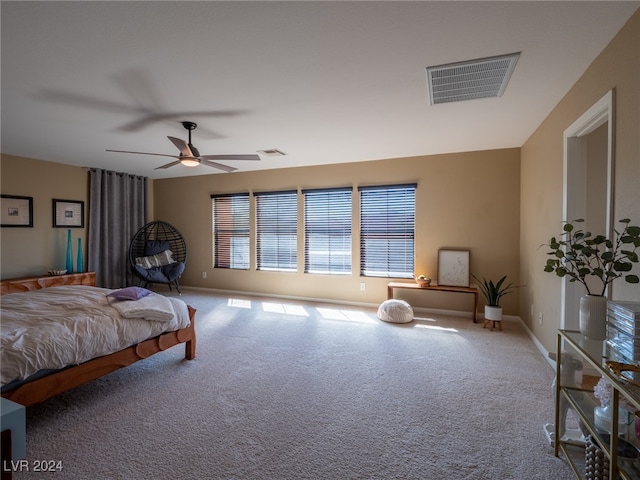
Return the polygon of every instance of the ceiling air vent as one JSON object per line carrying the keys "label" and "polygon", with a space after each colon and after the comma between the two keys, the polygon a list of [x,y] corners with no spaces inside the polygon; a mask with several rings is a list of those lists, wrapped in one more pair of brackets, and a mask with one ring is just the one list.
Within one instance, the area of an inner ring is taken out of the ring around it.
{"label": "ceiling air vent", "polygon": [[427,72],[430,101],[432,105],[443,103],[448,103],[475,99],[502,96],[519,57],[520,52],[511,54],[443,65],[427,67]]}
{"label": "ceiling air vent", "polygon": [[267,156],[283,156],[287,154],[282,151],[277,149],[267,149],[263,150],[260,150],[257,152]]}

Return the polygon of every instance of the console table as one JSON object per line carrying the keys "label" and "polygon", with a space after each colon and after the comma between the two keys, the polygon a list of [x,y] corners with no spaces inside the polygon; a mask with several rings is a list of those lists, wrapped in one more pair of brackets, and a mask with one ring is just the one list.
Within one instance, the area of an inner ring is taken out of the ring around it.
{"label": "console table", "polygon": [[392,299],[394,289],[406,289],[428,291],[437,291],[473,294],[474,298],[473,317],[473,323],[477,323],[478,288],[474,287],[447,286],[439,285],[431,285],[423,287],[419,286],[417,283],[401,282],[390,282],[387,286],[387,299]]}
{"label": "console table", "polygon": [[54,276],[34,276],[3,280],[0,281],[0,295],[15,293],[46,288],[54,286],[73,285],[84,285],[95,286],[95,272],[85,272],[83,273],[76,273]]}
{"label": "console table", "polygon": [[[613,373],[607,366],[607,360],[621,361],[625,356],[619,350],[607,342],[588,339],[579,332],[560,329],[557,334],[556,359],[555,412],[553,440],[554,453],[557,458],[562,453],[577,478],[592,478],[633,480],[638,479],[637,460],[623,456],[629,450],[620,447],[621,442],[629,443],[634,451],[639,447],[640,441],[636,437],[632,422],[619,422],[620,404],[624,398],[626,410],[634,412],[640,410],[640,388]],[[611,401],[612,409],[607,433],[602,430],[603,426],[596,426],[594,407],[600,404],[593,393],[593,385],[579,385],[567,379],[565,372],[574,362],[563,362],[563,356],[571,351],[586,367],[587,363],[597,371],[597,377],[605,378],[611,386]],[[562,403],[572,408],[580,419],[580,428],[593,439],[609,463],[609,475],[594,476],[589,477],[585,468],[586,458],[584,447],[576,448],[576,440],[564,435],[559,426],[567,412],[561,408]]]}

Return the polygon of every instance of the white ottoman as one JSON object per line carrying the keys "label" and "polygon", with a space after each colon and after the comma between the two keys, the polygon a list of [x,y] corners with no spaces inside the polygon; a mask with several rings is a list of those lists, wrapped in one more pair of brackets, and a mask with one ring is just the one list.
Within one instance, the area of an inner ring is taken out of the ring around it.
{"label": "white ottoman", "polygon": [[390,299],[383,302],[379,307],[377,313],[378,318],[383,321],[393,323],[410,323],[413,319],[413,311],[411,306],[406,301],[393,299]]}

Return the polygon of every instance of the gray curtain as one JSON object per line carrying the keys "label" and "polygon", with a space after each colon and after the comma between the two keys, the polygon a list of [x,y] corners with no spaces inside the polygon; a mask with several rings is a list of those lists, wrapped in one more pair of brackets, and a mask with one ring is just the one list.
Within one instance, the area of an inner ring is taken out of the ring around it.
{"label": "gray curtain", "polygon": [[140,227],[147,223],[147,192],[148,178],[98,169],[89,169],[89,206],[88,253],[87,266],[89,270],[96,272],[96,286],[107,288],[119,288],[135,284],[134,276],[128,261],[128,251],[131,240]]}

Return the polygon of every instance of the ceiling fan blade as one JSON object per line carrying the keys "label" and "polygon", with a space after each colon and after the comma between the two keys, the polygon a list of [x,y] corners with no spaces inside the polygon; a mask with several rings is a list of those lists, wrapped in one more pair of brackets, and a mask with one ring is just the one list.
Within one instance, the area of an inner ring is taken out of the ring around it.
{"label": "ceiling fan blade", "polygon": [[155,168],[155,170],[160,169],[164,169],[180,164],[180,160],[174,162],[172,162]]}
{"label": "ceiling fan blade", "polygon": [[[138,131],[149,126],[154,123],[179,121],[180,118],[187,118],[204,116],[213,117],[229,117],[247,114],[249,111],[239,110],[224,110],[184,112],[178,111],[164,112],[159,106],[159,102],[156,101],[153,108],[138,108],[140,114],[139,118],[135,119],[119,128],[119,130],[131,132]],[[225,138],[224,136],[200,126],[199,130],[200,134],[205,133],[208,138],[217,139]],[[150,101],[146,101],[143,105],[151,105]]]}
{"label": "ceiling fan blade", "polygon": [[210,161],[205,159],[202,158],[204,157],[200,157],[201,159],[201,165],[206,165],[210,167],[216,168],[227,172],[232,172],[238,169],[233,167],[232,167],[215,162]]}
{"label": "ceiling fan blade", "polygon": [[199,157],[200,159],[207,160],[253,160],[251,161],[261,160],[259,155],[255,154],[232,154],[228,155],[204,155]]}
{"label": "ceiling fan blade", "polygon": [[189,147],[187,143],[183,140],[175,137],[169,136],[168,137],[173,144],[178,148],[181,154],[181,156],[188,157],[194,157],[194,156]]}
{"label": "ceiling fan blade", "polygon": [[108,149],[105,151],[110,152],[123,153],[136,154],[147,155],[160,156],[174,158],[180,158],[180,157],[176,155],[162,154],[143,152],[128,151],[114,150]]}
{"label": "ceiling fan blade", "polygon": [[156,120],[150,115],[146,115],[141,117],[119,127],[118,128],[119,131],[132,132],[136,132],[146,128]]}
{"label": "ceiling fan blade", "polygon": [[109,101],[64,91],[46,89],[36,94],[36,98],[72,106],[80,107],[118,113],[131,114],[137,113],[138,109],[127,104]]}

